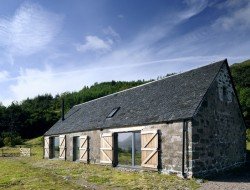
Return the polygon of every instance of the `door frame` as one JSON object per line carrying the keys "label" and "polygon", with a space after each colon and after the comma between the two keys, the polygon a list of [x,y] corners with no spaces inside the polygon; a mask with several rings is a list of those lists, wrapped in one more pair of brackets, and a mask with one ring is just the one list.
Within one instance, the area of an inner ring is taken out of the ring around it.
{"label": "door frame", "polygon": [[[114,132],[114,160],[113,164],[114,168],[116,166],[133,167],[140,167],[141,165],[142,164],[136,165],[135,162],[135,133],[137,133],[141,134],[141,130],[136,129],[138,130],[125,131],[121,131],[119,130],[118,132]],[[119,162],[118,143],[118,134],[120,133],[132,133],[132,138],[131,143],[132,145],[131,149],[132,147],[131,154],[132,155],[131,162],[132,162],[131,165],[120,165]],[[140,151],[141,153],[141,150]]]}

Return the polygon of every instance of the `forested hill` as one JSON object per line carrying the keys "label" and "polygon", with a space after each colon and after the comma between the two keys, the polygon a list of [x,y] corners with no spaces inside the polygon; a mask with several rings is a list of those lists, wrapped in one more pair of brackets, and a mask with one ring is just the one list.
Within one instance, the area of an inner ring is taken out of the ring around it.
{"label": "forested hill", "polygon": [[21,135],[21,137],[27,139],[43,135],[61,116],[61,103],[63,98],[65,101],[65,110],[66,112],[73,106],[77,104],[89,101],[100,97],[120,91],[140,85],[145,83],[149,81],[143,81],[139,80],[137,81],[126,82],[116,81],[106,82],[100,83],[96,83],[90,87],[85,86],[83,89],[77,92],[66,92],[62,94],[58,95],[54,97],[49,94],[40,95],[32,99],[27,99],[21,102],[13,102],[10,106],[6,107],[0,104],[0,147],[3,143],[3,139],[7,137],[12,138],[16,138],[16,136]]}
{"label": "forested hill", "polygon": [[230,67],[231,69],[232,76],[236,87],[237,92],[240,102],[245,119],[249,127],[250,123],[250,60],[248,60],[241,63],[238,63],[234,64]]}
{"label": "forested hill", "polygon": [[[41,95],[31,99],[27,99],[21,102],[13,102],[10,106],[6,107],[0,104],[0,146],[7,143],[12,143],[14,144],[19,143],[20,139],[19,135],[24,139],[31,138],[42,135],[60,118],[61,112],[61,104],[62,98],[64,98],[66,111],[68,110],[74,105],[81,103],[107,95],[113,93],[143,84],[150,81],[137,81],[126,82],[116,81],[106,82],[100,83],[96,83],[90,87],[85,86],[83,89],[77,92],[66,92],[54,97],[49,94]],[[250,70],[250,60],[240,63],[238,63],[231,66],[232,73],[236,86],[237,91],[243,110],[245,118],[249,120],[250,110],[250,80],[249,76]],[[17,142],[14,141],[10,139],[16,139]]]}

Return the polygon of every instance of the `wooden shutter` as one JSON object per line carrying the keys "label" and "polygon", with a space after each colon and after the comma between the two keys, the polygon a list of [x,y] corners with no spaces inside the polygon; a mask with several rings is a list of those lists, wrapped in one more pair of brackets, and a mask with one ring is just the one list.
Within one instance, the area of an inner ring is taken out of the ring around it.
{"label": "wooden shutter", "polygon": [[60,135],[59,138],[59,158],[61,159],[65,159],[66,157],[66,135]]}
{"label": "wooden shutter", "polygon": [[83,162],[88,163],[89,159],[89,143],[88,141],[89,139],[87,135],[84,135],[80,136],[80,138],[79,154],[80,154],[79,160]]}
{"label": "wooden shutter", "polygon": [[50,138],[48,137],[44,137],[44,158],[49,158],[50,156],[50,148],[49,150],[50,144]]}
{"label": "wooden shutter", "polygon": [[100,157],[100,163],[111,164],[112,164],[113,160],[113,133],[102,133],[101,136],[101,140]]}
{"label": "wooden shutter", "polygon": [[140,164],[144,167],[157,168],[158,166],[158,134],[157,130],[142,130],[141,133],[141,154],[142,164]]}

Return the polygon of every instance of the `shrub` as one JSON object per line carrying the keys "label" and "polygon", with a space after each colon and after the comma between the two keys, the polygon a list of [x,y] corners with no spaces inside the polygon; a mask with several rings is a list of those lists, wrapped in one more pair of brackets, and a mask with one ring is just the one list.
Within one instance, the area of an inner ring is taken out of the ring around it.
{"label": "shrub", "polygon": [[1,135],[3,140],[2,139],[4,146],[10,146],[8,147],[12,146],[19,145],[23,143],[23,139],[22,141],[21,136],[16,133],[7,132],[3,132]]}
{"label": "shrub", "polygon": [[9,147],[12,146],[12,141],[11,137],[5,137],[3,140],[4,145]]}

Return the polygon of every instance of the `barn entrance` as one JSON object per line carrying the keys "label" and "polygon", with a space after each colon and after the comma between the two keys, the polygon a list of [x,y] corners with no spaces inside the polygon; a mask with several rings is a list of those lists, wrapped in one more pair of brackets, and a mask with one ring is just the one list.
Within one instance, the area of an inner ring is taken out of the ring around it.
{"label": "barn entrance", "polygon": [[122,133],[117,133],[117,154],[116,154],[118,165],[131,166],[140,166],[141,164],[141,136],[140,132],[120,132]]}
{"label": "barn entrance", "polygon": [[76,137],[73,137],[73,161],[75,161],[79,160],[79,153],[80,139],[77,135]]}

